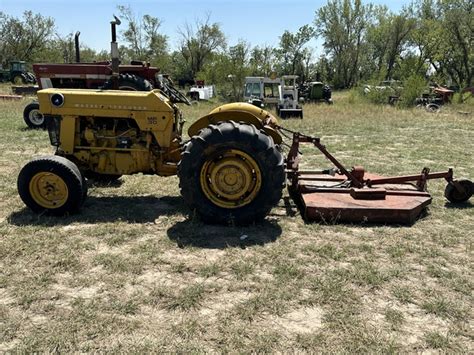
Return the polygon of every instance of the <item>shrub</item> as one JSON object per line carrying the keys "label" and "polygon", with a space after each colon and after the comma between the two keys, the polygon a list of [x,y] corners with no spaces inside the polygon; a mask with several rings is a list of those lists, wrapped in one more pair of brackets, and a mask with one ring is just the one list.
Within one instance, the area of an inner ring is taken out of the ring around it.
{"label": "shrub", "polygon": [[411,75],[404,83],[404,88],[401,97],[400,105],[406,107],[410,107],[416,105],[416,98],[420,97],[424,89],[426,89],[426,82],[424,78],[420,76],[416,75]]}

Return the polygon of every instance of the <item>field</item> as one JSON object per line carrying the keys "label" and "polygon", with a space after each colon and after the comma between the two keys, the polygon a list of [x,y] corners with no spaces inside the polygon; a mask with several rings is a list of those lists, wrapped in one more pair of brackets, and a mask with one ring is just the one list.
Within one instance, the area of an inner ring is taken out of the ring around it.
{"label": "field", "polygon": [[[0,351],[37,352],[154,351],[179,353],[196,352],[411,352],[432,351],[473,353],[474,349],[473,284],[474,205],[472,201],[456,208],[445,202],[443,181],[429,182],[433,200],[426,216],[409,226],[306,224],[285,190],[284,197],[262,224],[245,227],[210,226],[202,224],[188,209],[180,197],[177,179],[138,175],[124,177],[114,186],[89,186],[89,196],[80,214],[62,218],[33,215],[23,204],[16,192],[16,178],[20,169],[31,157],[52,152],[46,131],[27,130],[21,116],[25,101],[0,103]],[[336,93],[334,105],[305,105],[303,120],[285,120],[283,126],[320,137],[330,150],[348,166],[363,165],[366,170],[386,174],[418,173],[425,165],[435,171],[453,167],[456,176],[474,179],[474,104],[446,107],[436,115],[419,109],[403,110],[387,106],[367,105],[351,92]],[[182,108],[189,124],[212,109],[216,104],[201,104]],[[316,167],[329,167],[312,149],[304,149],[305,162]]]}

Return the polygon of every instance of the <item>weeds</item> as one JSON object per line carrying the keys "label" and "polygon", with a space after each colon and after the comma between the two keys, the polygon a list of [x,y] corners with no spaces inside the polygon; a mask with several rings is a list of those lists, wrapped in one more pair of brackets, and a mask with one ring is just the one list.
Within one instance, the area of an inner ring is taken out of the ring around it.
{"label": "weeds", "polygon": [[[208,226],[201,223],[184,204],[179,194],[178,179],[143,175],[125,176],[114,186],[90,186],[88,198],[81,213],[61,218],[35,215],[25,208],[16,191],[16,177],[20,169],[32,156],[52,154],[47,132],[26,130],[21,115],[26,100],[22,102],[1,102],[0,181],[0,352],[146,352],[187,353],[217,352],[242,353],[252,352],[369,353],[418,352],[425,349],[446,352],[469,350],[472,345],[470,331],[473,281],[472,254],[472,202],[460,209],[444,205],[442,181],[428,183],[434,199],[428,215],[410,227],[306,224],[285,191],[285,198],[263,223],[245,227]],[[369,171],[390,175],[418,172],[425,164],[434,171],[453,166],[457,177],[473,178],[472,104],[468,101],[461,106],[445,107],[439,115],[383,105],[370,105],[353,92],[334,93],[334,105],[304,105],[304,120],[288,120],[281,122],[286,127],[320,137],[325,145],[347,165],[363,165]],[[214,108],[213,104],[202,103],[183,108],[188,125]],[[302,164],[310,168],[328,167],[328,162],[305,145]],[[318,315],[308,320],[308,309]],[[458,111],[471,112],[471,116],[459,115]]]}

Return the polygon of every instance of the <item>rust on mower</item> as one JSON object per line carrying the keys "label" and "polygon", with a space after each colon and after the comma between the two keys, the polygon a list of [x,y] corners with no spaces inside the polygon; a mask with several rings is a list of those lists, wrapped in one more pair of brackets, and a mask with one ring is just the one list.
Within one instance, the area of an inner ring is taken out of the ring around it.
{"label": "rust on mower", "polygon": [[[391,177],[385,177],[365,172],[364,168],[359,166],[348,169],[330,153],[317,137],[309,136],[280,127],[279,129],[293,134],[292,141],[286,164],[288,181],[288,187],[290,194],[301,209],[301,213],[306,221],[322,221],[328,223],[346,222],[351,223],[411,224],[413,224],[432,201],[432,197],[426,190],[428,180],[444,178],[448,184],[445,191],[446,198],[453,203],[466,201],[472,196],[474,189],[472,182],[468,180],[453,180],[453,169],[442,172],[430,173],[429,168],[424,168],[420,174]],[[313,144],[334,165],[333,169],[304,171],[299,169],[300,159],[300,144]]]}

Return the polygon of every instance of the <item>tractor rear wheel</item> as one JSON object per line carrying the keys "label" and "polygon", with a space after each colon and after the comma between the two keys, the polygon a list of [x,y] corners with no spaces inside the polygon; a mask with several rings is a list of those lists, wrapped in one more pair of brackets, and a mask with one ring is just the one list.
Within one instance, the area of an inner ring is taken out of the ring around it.
{"label": "tractor rear wheel", "polygon": [[[150,91],[154,88],[149,81],[141,77],[131,74],[120,74],[118,80],[118,90],[139,91]],[[102,85],[102,89],[107,90],[111,90],[113,86],[113,80],[109,80]]]}
{"label": "tractor rear wheel", "polygon": [[16,74],[12,79],[12,83],[15,85],[21,85],[26,83],[26,81],[24,77],[20,74]]}
{"label": "tractor rear wheel", "polygon": [[78,211],[86,197],[84,182],[85,182],[79,170],[75,164],[65,158],[58,156],[48,156],[46,157],[40,157],[29,162],[22,169],[18,177],[17,185],[19,194],[24,203],[36,213],[41,213],[45,212],[54,215],[64,215]]}
{"label": "tractor rear wheel", "polygon": [[253,125],[228,121],[206,127],[185,146],[181,161],[178,166],[178,172],[182,197],[191,209],[196,211],[203,221],[210,223],[227,224],[248,224],[263,219],[280,200],[285,179],[284,162],[282,155],[272,139]]}
{"label": "tractor rear wheel", "polygon": [[35,129],[41,129],[45,128],[45,121],[44,117],[39,110],[39,103],[37,102],[32,102],[25,107],[23,113],[23,117],[25,122],[28,126],[29,127]]}

